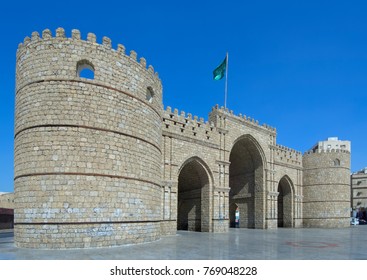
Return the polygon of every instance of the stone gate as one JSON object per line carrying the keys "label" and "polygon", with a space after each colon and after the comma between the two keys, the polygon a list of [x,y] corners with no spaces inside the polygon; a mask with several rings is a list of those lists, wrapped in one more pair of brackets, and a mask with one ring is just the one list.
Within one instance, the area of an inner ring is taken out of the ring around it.
{"label": "stone gate", "polygon": [[[41,37],[36,31],[20,45],[17,52],[16,79],[15,148],[15,241],[17,246],[33,248],[76,248],[113,246],[153,241],[180,230],[211,232],[226,232],[234,223],[236,211],[240,216],[239,227],[264,229],[282,227],[345,227],[349,225],[349,211],[350,193],[347,187],[349,180],[350,153],[342,150],[314,151],[304,154],[276,143],[276,129],[244,115],[237,115],[225,108],[213,107],[206,120],[169,107],[163,109],[161,81],[152,66],[147,67],[145,58],[138,59],[135,50],[126,55],[123,44],[113,49],[109,38],[103,37],[101,44],[97,43],[96,36],[90,32],[85,41],[78,30],[72,30],[70,38],[60,27],[53,37],[50,30],[44,30]],[[93,73],[87,77],[81,75],[85,69]]]}

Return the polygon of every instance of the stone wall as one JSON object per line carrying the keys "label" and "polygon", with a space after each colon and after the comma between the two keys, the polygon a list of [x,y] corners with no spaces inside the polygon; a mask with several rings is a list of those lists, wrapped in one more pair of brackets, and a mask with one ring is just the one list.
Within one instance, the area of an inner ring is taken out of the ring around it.
{"label": "stone wall", "polygon": [[[290,221],[286,226],[295,227],[302,227],[302,153],[276,144],[276,130],[268,125],[260,125],[258,121],[242,115],[236,115],[224,108],[213,107],[206,122],[201,118],[179,110],[168,107],[163,114],[164,158],[164,178],[173,185],[177,185],[179,175],[187,160],[198,159],[204,162],[208,167],[206,176],[214,178],[209,187],[212,191],[213,200],[209,199],[209,204],[212,203],[212,224],[209,231],[226,232],[231,219],[235,212],[229,210],[238,208],[242,213],[240,227],[276,228],[278,217],[277,203],[279,182],[286,175],[289,181],[290,202],[287,206]],[[171,213],[177,211],[176,193],[171,191],[173,199],[170,201]],[[172,227],[176,222],[172,221]]]}
{"label": "stone wall", "polygon": [[[218,185],[217,180],[218,167],[216,163],[217,155],[219,147],[217,143],[218,133],[214,125],[204,121],[203,119],[184,112],[180,112],[176,109],[172,111],[169,106],[163,113],[162,134],[163,132],[163,160],[164,164],[163,177],[166,191],[164,197],[164,220],[170,219],[171,230],[164,233],[169,234],[175,233],[177,228],[181,228],[181,225],[177,225],[176,217],[180,217],[185,216],[191,220],[191,224],[195,224],[195,219],[197,226],[189,226],[193,230],[208,231],[213,231],[218,220],[226,219],[224,213],[220,219],[219,205],[216,205],[217,198],[212,199]],[[227,226],[220,231],[228,231]],[[181,214],[177,211],[179,207],[182,212]],[[194,189],[187,186],[195,185]],[[181,174],[181,182],[178,181]]]}
{"label": "stone wall", "polygon": [[304,192],[303,211],[303,223],[305,227],[348,227],[350,223],[350,153],[346,151],[340,150],[320,151],[316,150],[304,154],[303,159],[304,172],[303,183]]}
{"label": "stone wall", "polygon": [[[282,227],[318,226],[322,227],[346,225],[345,208],[348,199],[345,181],[349,166],[349,154],[303,154],[276,143],[276,129],[244,115],[237,115],[225,108],[213,107],[206,122],[203,118],[168,107],[163,111],[161,82],[151,66],[147,68],[145,58],[138,59],[135,51],[126,56],[124,46],[118,44],[117,49],[112,48],[110,39],[105,36],[99,44],[94,34],[89,33],[86,40],[82,40],[79,30],[73,30],[69,38],[63,29],[59,28],[53,37],[50,30],[43,31],[41,36],[36,32],[19,45],[16,66],[15,161],[15,241],[17,246],[35,248],[74,248],[115,246],[156,240],[163,235],[175,234],[177,229],[212,232],[227,232],[238,208],[240,215],[239,227],[264,229]],[[91,70],[92,76],[82,76],[83,70]]]}
{"label": "stone wall", "polygon": [[14,209],[14,193],[1,193],[0,196],[0,208],[13,209]]}
{"label": "stone wall", "polygon": [[[17,54],[17,71],[15,133],[15,200],[17,206],[15,210],[15,241],[17,246],[37,248],[95,247],[152,241],[160,237],[162,160],[161,144],[162,134],[161,130],[162,92],[161,82],[152,68],[146,69],[145,59],[136,60],[136,53],[132,50],[130,56],[125,55],[123,46],[119,44],[117,50],[111,49],[111,40],[104,36],[102,44],[97,44],[95,34],[88,34],[88,40],[81,40],[79,31],[73,29],[71,38],[66,37],[63,29],[58,29],[54,38],[49,30],[43,31],[42,38],[35,32],[20,45]],[[94,78],[88,79],[79,76],[82,64],[94,71]]]}

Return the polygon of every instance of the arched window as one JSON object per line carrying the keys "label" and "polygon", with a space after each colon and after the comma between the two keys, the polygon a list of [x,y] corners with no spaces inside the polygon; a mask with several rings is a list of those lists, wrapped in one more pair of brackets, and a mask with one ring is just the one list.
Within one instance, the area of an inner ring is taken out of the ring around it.
{"label": "arched window", "polygon": [[148,86],[147,89],[146,96],[146,100],[150,103],[152,103],[153,99],[155,94],[152,88],[153,87]]}
{"label": "arched window", "polygon": [[82,60],[77,63],[77,67],[76,71],[77,73],[77,77],[89,79],[94,79],[94,72],[95,70],[93,64],[87,60]]}
{"label": "arched window", "polygon": [[333,162],[334,166],[340,166],[340,160],[339,159],[335,159]]}

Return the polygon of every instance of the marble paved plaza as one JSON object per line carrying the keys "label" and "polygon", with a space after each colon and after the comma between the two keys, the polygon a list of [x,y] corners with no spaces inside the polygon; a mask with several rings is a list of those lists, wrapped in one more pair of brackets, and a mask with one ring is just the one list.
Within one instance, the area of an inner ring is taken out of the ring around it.
{"label": "marble paved plaza", "polygon": [[164,237],[157,241],[149,243],[109,248],[97,249],[41,250],[15,248],[13,241],[13,231],[0,231],[0,260],[53,260],[57,259],[76,260],[145,260],[149,259],[160,260],[179,260],[183,259],[190,260],[202,259],[207,260],[236,260],[240,259],[263,260],[341,260],[357,259],[367,260],[367,225],[360,225],[342,229],[294,229],[282,228],[271,230],[243,229],[230,229],[229,233],[207,233],[180,231],[174,236]]}

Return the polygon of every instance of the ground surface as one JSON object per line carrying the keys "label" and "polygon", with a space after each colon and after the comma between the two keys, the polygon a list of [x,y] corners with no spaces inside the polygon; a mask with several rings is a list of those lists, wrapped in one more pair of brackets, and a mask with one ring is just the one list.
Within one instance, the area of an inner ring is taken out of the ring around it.
{"label": "ground surface", "polygon": [[282,228],[271,230],[243,229],[230,229],[229,233],[205,233],[180,231],[174,236],[163,237],[159,241],[137,245],[124,246],[111,248],[95,249],[41,250],[16,248],[13,241],[13,232],[9,230],[0,230],[0,260],[53,260],[57,259],[76,260],[133,260],[137,259],[142,260],[150,259],[159,260],[179,260],[183,259],[194,260],[200,259],[209,260],[231,259],[274,260],[311,260],[315,259],[328,260],[337,260],[360,259],[367,260],[367,225],[360,225],[342,229],[290,229]]}

